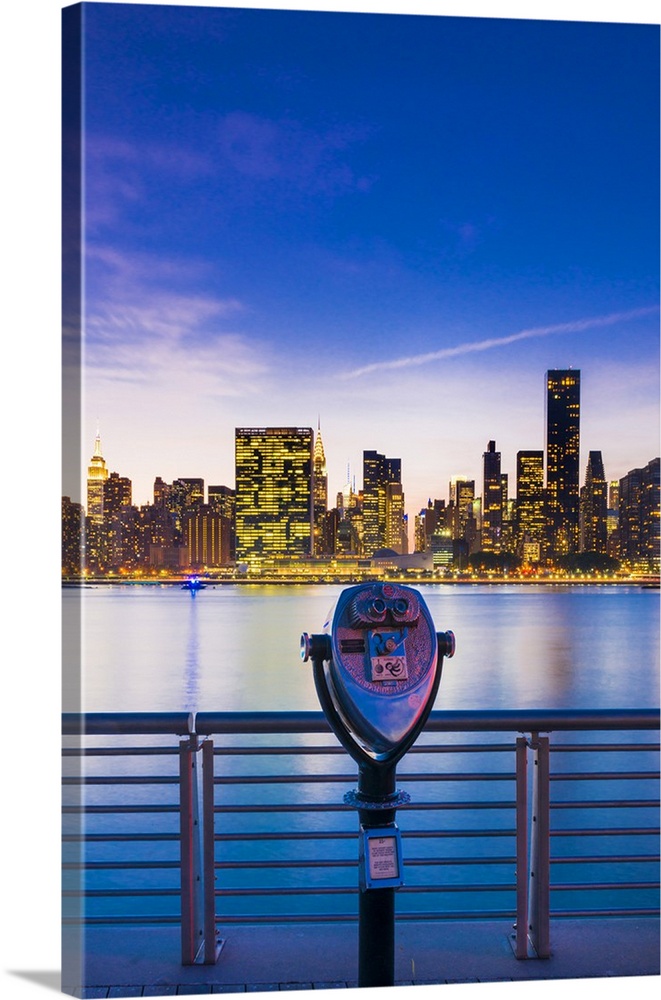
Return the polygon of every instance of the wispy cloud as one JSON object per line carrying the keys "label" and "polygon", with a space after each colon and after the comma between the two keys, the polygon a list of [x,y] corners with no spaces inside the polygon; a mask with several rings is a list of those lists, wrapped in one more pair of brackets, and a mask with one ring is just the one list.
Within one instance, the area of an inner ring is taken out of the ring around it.
{"label": "wispy cloud", "polygon": [[516,342],[559,334],[578,333],[591,329],[608,326],[650,315],[658,311],[658,306],[640,308],[624,312],[592,317],[541,327],[528,328],[506,336],[473,341],[429,352],[376,362],[346,372],[341,376],[345,379],[353,379],[379,371],[392,370],[414,367],[445,359],[507,346]]}

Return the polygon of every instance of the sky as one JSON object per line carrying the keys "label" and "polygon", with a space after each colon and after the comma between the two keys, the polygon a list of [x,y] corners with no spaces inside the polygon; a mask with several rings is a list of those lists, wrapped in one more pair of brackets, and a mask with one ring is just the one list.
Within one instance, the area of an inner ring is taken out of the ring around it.
{"label": "sky", "polygon": [[607,479],[616,479],[659,454],[659,241],[658,26],[498,18],[86,3],[85,8],[84,172],[85,194],[82,481],[98,428],[108,468],[132,479],[134,503],[151,502],[154,478],[204,477],[206,484],[234,485],[235,426],[320,426],[327,460],[330,504],[349,477],[361,488],[363,449],[400,458],[409,518],[434,498],[447,498],[452,475],[472,477],[482,493],[482,454],[494,439],[514,494],[517,450],[544,448],[545,372],[551,368],[578,368],[582,377],[581,476],[590,450],[602,450]]}

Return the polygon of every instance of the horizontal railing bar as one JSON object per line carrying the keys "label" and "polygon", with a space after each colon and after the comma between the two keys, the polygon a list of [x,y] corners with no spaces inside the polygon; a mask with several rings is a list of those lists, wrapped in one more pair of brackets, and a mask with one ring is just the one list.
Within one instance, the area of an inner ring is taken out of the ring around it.
{"label": "horizontal railing bar", "polygon": [[127,756],[175,756],[179,754],[179,746],[163,747],[86,747],[78,746],[74,747],[63,748],[62,753],[63,757],[102,757]]}
{"label": "horizontal railing bar", "polygon": [[658,854],[634,855],[596,855],[556,857],[550,859],[551,865],[558,864],[592,864],[604,862],[611,863],[658,863],[661,859]]}
{"label": "horizontal railing bar", "polygon": [[[225,746],[216,744],[213,751],[214,756],[225,757],[243,755],[247,756],[308,755],[346,755],[345,749],[341,746],[320,746],[314,745],[298,746]],[[447,744],[415,745],[408,750],[406,754],[458,754],[479,753],[487,751],[498,753],[511,753],[515,748],[515,743],[501,744],[484,743],[486,744]]]}
{"label": "horizontal railing bar", "polygon": [[561,810],[570,809],[631,808],[642,808],[659,807],[659,799],[624,800],[614,799],[612,800],[593,800],[569,801],[565,802],[557,801],[552,801],[550,804],[551,809],[557,809]]}
{"label": "horizontal railing bar", "polygon": [[[291,831],[287,832],[247,833],[243,831],[239,833],[227,833],[215,834],[214,838],[216,842],[304,840],[341,839],[356,839],[356,831],[346,831],[331,832],[321,831],[299,832]],[[474,830],[442,831],[406,831],[406,838],[462,839],[473,838],[509,838],[514,837],[516,833],[515,829],[493,830]]]}
{"label": "horizontal railing bar", "polygon": [[74,917],[62,919],[61,924],[68,926],[81,926],[85,925],[102,926],[146,926],[179,925],[181,921],[181,915],[151,915],[111,916],[106,915],[98,917],[86,916],[84,921]]}
{"label": "horizontal railing bar", "polygon": [[[301,775],[223,775],[214,777],[214,785],[223,785],[286,784],[355,783],[357,779],[356,775],[311,774]],[[437,781],[441,782],[502,781],[514,781],[515,773],[471,772],[460,773],[448,772],[433,773],[414,773],[398,775],[398,781],[403,782],[418,782]]]}
{"label": "horizontal railing bar", "polygon": [[66,786],[97,785],[115,785],[119,786],[126,785],[175,785],[179,783],[179,776],[109,776],[79,775],[63,778],[62,784]]}
{"label": "horizontal railing bar", "polygon": [[[614,730],[658,730],[660,726],[660,714],[658,709],[612,710],[540,710],[468,711],[464,710],[432,712],[423,732],[490,732],[515,731],[524,733],[577,730],[587,731]],[[261,713],[239,712],[223,713],[205,712],[195,715],[195,732],[201,734],[292,732],[329,732],[330,728],[322,712]]]}
{"label": "horizontal railing bar", "polygon": [[[337,895],[356,895],[360,892],[356,885],[333,887],[262,887],[241,889],[237,888],[228,889],[222,888],[215,889],[214,894],[217,898],[244,898],[268,896],[298,897],[314,895],[322,895],[326,896]],[[404,894],[453,893],[513,892],[516,888],[515,881],[509,883],[490,883],[472,884],[468,883],[422,886],[403,885],[399,891]]]}
{"label": "horizontal railing bar", "polygon": [[612,772],[557,772],[549,775],[549,780],[553,782],[584,780],[610,781],[611,780],[654,780],[658,781],[661,776],[660,772],[644,771],[633,772],[616,771]]}
{"label": "horizontal railing bar", "polygon": [[128,861],[122,861],[114,862],[108,861],[66,862],[62,863],[62,870],[68,870],[111,871],[134,870],[179,869],[181,865],[180,861],[175,860],[171,861],[138,861],[134,862]]}
{"label": "horizontal railing bar", "polygon": [[62,890],[62,896],[69,898],[105,898],[109,899],[116,898],[137,897],[135,898],[152,897],[179,896],[181,892],[180,887],[163,889],[156,888],[150,889],[140,889],[136,888],[128,889],[104,889]]}
{"label": "horizontal railing bar", "polygon": [[[279,803],[270,805],[240,805],[236,804],[224,805],[217,805],[213,808],[215,813],[266,813],[281,812],[286,813],[309,812],[313,813],[324,812],[343,812],[352,811],[353,807],[349,805],[337,803],[319,804],[283,804]],[[513,801],[468,801],[441,803],[437,802],[423,803],[408,803],[398,806],[398,810],[411,811],[450,810],[483,810],[514,809],[517,804]]]}
{"label": "horizontal railing bar", "polygon": [[551,891],[558,891],[615,890],[628,890],[659,889],[661,883],[657,882],[625,882],[601,883],[597,882],[593,883],[551,883],[550,886]]}
{"label": "horizontal railing bar", "polygon": [[[346,860],[328,859],[316,860],[266,861],[215,862],[214,868],[219,870],[268,869],[328,868],[357,867],[358,863],[356,857]],[[435,866],[462,866],[512,864],[516,863],[516,857],[482,857],[466,858],[456,857],[450,858],[406,859],[406,867]]]}
{"label": "horizontal railing bar", "polygon": [[62,733],[66,736],[115,735],[159,735],[163,734],[188,735],[193,731],[194,714],[186,712],[156,713],[118,713],[103,712],[99,713],[63,713],[62,718]]}
{"label": "horizontal railing bar", "polygon": [[659,828],[638,827],[624,828],[608,828],[560,829],[553,829],[549,832],[551,837],[566,836],[653,836],[658,837],[661,831]]}
{"label": "horizontal railing bar", "polygon": [[564,744],[550,745],[549,749],[551,754],[565,753],[588,752],[594,751],[599,752],[659,752],[661,749],[661,744],[657,743],[579,743],[577,744]]}
{"label": "horizontal railing bar", "polygon": [[[216,917],[218,921],[226,925],[277,923],[356,923],[358,914],[270,914],[238,915],[228,916],[224,914]],[[442,923],[446,921],[469,920],[512,920],[515,916],[515,911],[511,909],[492,909],[475,912],[447,911],[443,913],[433,912],[408,912],[402,911],[397,913],[397,920],[426,921],[436,921]]]}
{"label": "horizontal railing bar", "polygon": [[162,833],[145,834],[139,833],[126,833],[122,834],[114,833],[101,834],[85,833],[79,834],[62,834],[62,842],[73,843],[83,842],[98,843],[146,842],[180,842],[180,837],[179,833],[174,833],[170,834]]}
{"label": "horizontal railing bar", "polygon": [[179,805],[150,805],[96,805],[66,806],[62,807],[62,813],[67,815],[92,814],[100,815],[111,814],[159,813],[166,814],[179,813],[180,809]]}
{"label": "horizontal railing bar", "polygon": [[555,910],[551,910],[550,916],[555,919],[579,918],[592,917],[596,918],[621,917],[655,917],[659,915],[659,908],[609,908],[607,909],[599,909]]}

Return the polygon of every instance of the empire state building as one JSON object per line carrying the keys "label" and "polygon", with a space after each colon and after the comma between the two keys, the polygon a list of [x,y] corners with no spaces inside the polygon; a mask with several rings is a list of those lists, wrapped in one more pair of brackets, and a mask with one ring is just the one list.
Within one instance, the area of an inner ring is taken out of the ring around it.
{"label": "empire state building", "polygon": [[88,466],[87,483],[87,515],[93,523],[102,524],[104,516],[104,484],[108,478],[108,472],[105,461],[101,453],[101,442],[99,433],[97,433],[93,455]]}

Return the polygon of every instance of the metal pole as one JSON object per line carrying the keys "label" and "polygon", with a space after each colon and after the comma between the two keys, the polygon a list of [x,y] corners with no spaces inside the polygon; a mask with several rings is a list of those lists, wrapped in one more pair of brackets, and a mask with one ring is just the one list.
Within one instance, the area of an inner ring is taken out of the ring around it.
{"label": "metal pole", "polygon": [[180,792],[180,856],[181,890],[181,959],[183,965],[194,965],[197,949],[197,935],[195,931],[195,875],[194,848],[195,802],[196,798],[193,777],[193,751],[196,746],[196,737],[192,736],[188,739],[180,741],[179,748]]}
{"label": "metal pole", "polygon": [[[365,889],[359,893],[359,987],[392,986],[394,982],[395,889],[389,888]],[[359,819],[362,827],[381,827],[394,822],[396,808],[387,809],[387,799],[395,797],[395,767],[366,764],[360,764],[358,794],[360,799],[373,803],[374,808],[359,808]]]}
{"label": "metal pole", "polygon": [[516,741],[516,896],[515,955],[517,959],[526,959],[528,955],[528,776],[527,761],[528,747],[526,737],[518,737]]}
{"label": "metal pole", "polygon": [[215,904],[215,849],[214,774],[214,748],[212,739],[206,739],[202,745],[202,797],[203,881],[204,964],[215,964],[223,943],[217,939]]}
{"label": "metal pole", "polygon": [[535,752],[533,778],[533,807],[531,842],[529,928],[531,943],[538,958],[550,958],[550,787],[549,740],[547,736],[541,737],[533,733],[530,745]]}

